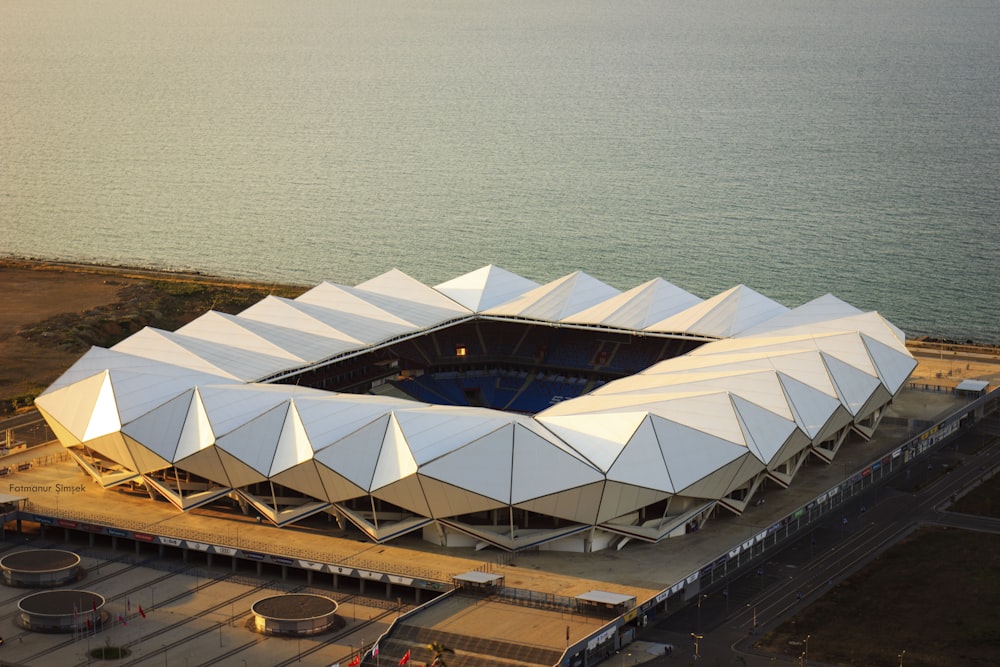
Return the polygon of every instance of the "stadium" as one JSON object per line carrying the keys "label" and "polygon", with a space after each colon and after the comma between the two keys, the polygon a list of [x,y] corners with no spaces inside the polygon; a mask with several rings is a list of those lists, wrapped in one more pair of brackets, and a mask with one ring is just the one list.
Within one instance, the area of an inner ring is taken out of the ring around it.
{"label": "stadium", "polygon": [[902,332],[876,312],[864,312],[828,294],[792,310],[742,285],[704,300],[658,277],[624,293],[580,271],[542,285],[492,265],[431,287],[395,269],[353,287],[324,282],[293,300],[270,296],[235,316],[211,311],[173,332],[147,327],[109,349],[93,347],[36,400],[36,406],[78,465],[104,488],[123,487],[188,512],[202,508],[250,514],[280,527],[323,515],[379,544],[416,532],[435,545],[516,551],[534,548],[584,552],[625,548],[630,541],[656,542],[695,531],[718,513],[740,514],[765,486],[788,487],[807,459],[831,463],[845,442],[869,439],[915,365]]}

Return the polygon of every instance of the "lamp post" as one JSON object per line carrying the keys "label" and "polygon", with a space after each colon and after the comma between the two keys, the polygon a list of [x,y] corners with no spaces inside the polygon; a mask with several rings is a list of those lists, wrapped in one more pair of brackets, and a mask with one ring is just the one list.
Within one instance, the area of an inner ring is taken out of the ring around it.
{"label": "lamp post", "polygon": [[[751,634],[756,636],[757,624],[758,626],[757,620],[756,605],[753,605],[752,610],[752,625]],[[752,606],[749,602],[745,605],[749,608]]]}
{"label": "lamp post", "polygon": [[903,667],[903,656],[904,658],[906,651],[904,650],[906,649],[902,650],[898,656],[899,660],[899,667]]}
{"label": "lamp post", "polygon": [[803,663],[802,661],[803,667],[807,666],[808,656],[808,650],[809,640],[811,635],[807,635],[804,641]]}
{"label": "lamp post", "polygon": [[694,645],[695,651],[694,659],[697,660],[700,658],[699,647],[699,640],[703,639],[703,635],[694,633],[691,633],[690,637],[691,636],[694,641]]}

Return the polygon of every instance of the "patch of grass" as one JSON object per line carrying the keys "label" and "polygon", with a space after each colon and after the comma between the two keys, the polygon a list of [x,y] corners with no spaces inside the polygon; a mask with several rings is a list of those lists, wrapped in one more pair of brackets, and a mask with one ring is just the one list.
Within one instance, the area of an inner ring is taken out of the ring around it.
{"label": "patch of grass", "polygon": [[958,500],[950,509],[955,512],[996,518],[1000,518],[1000,476],[995,476]]}
{"label": "patch of grass", "polygon": [[809,635],[809,659],[821,663],[865,667],[898,664],[899,653],[906,649],[906,667],[984,667],[997,664],[1000,653],[1000,615],[996,602],[1000,593],[1000,535],[933,528],[917,532],[761,640],[757,647],[797,659],[804,649],[800,643]]}

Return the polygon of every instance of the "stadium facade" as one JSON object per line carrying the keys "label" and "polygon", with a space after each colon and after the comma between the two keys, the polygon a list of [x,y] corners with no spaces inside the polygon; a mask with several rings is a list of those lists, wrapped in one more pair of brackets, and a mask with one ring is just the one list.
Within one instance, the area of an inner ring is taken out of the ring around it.
{"label": "stadium facade", "polygon": [[[210,311],[174,332],[146,328],[109,349],[93,347],[37,399],[35,404],[79,466],[104,488],[124,485],[183,510],[224,505],[282,526],[325,513],[380,543],[421,530],[424,539],[446,546],[588,551],[622,547],[631,540],[654,542],[694,531],[718,511],[741,513],[764,485],[787,487],[808,459],[831,462],[845,441],[869,438],[915,366],[903,333],[876,312],[864,312],[828,294],[792,310],[740,284],[705,301],[659,278],[622,292],[580,271],[543,285],[491,265],[431,288],[395,269],[354,287],[324,282],[295,299],[268,297],[235,316]],[[424,401],[381,394],[392,386]]]}

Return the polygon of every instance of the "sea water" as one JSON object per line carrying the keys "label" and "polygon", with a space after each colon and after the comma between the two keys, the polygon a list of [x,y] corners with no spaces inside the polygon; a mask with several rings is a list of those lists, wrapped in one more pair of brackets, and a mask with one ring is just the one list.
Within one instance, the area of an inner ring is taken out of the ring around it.
{"label": "sea water", "polygon": [[0,254],[181,269],[274,282],[354,284],[396,267],[431,285],[492,263],[543,283],[579,269],[624,290],[658,275],[704,298],[741,283],[791,307],[830,292],[863,309],[877,309],[909,333],[1000,343],[1000,4],[978,0],[803,1],[799,0],[514,0],[502,3],[471,0],[209,0],[7,1],[0,3]]}

